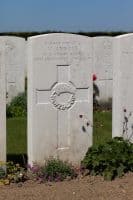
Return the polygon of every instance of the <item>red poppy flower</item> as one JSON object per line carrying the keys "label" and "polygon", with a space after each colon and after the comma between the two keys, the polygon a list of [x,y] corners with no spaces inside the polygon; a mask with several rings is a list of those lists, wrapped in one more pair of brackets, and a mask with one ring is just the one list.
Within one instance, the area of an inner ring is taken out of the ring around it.
{"label": "red poppy flower", "polygon": [[93,81],[97,80],[97,78],[96,74],[93,74]]}

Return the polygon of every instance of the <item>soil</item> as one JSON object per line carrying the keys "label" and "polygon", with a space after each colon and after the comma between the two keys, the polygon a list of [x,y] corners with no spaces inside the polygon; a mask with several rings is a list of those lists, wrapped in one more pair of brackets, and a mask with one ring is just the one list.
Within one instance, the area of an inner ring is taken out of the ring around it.
{"label": "soil", "polygon": [[104,181],[102,177],[97,177],[87,176],[83,178],[78,178],[74,180],[54,183],[41,184],[33,182],[34,181],[28,181],[22,184],[12,184],[8,186],[0,186],[0,200],[133,200],[133,173],[130,173],[121,178],[118,178],[113,181]]}

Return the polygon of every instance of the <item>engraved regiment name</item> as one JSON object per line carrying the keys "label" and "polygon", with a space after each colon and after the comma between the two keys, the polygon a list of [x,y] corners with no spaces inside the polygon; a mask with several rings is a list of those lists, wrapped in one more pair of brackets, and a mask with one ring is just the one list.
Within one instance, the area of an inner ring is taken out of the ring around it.
{"label": "engraved regiment name", "polygon": [[90,54],[89,56],[87,52],[86,55],[82,53],[82,49],[80,43],[75,41],[70,41],[72,42],[46,42],[41,44],[45,47],[45,48],[42,53],[42,56],[39,55],[35,57],[35,60],[38,61],[46,61],[44,62],[56,61],[60,60],[61,61],[65,61],[69,63],[76,62],[80,62],[82,60],[88,60],[86,59],[90,58]]}

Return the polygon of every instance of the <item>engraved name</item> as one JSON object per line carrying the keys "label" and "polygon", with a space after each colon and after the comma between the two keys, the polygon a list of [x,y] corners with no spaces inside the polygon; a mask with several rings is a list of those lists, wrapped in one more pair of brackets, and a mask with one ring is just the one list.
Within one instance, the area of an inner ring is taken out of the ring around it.
{"label": "engraved name", "polygon": [[85,60],[90,58],[90,55],[88,55],[82,52],[80,43],[78,42],[45,42],[41,48],[43,49],[41,57],[40,55],[39,55],[34,58],[37,61],[43,61],[47,62],[48,61],[52,61],[63,60],[71,62],[75,60],[76,61]]}

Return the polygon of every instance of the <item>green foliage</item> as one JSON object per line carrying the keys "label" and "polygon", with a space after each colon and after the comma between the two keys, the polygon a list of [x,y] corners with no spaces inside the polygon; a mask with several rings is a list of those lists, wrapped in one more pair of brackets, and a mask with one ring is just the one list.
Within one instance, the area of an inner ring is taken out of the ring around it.
{"label": "green foliage", "polygon": [[7,178],[9,181],[10,182],[17,183],[26,181],[28,178],[26,174],[25,169],[20,166],[19,164],[15,164],[12,162],[8,162],[6,163],[7,171]]}
{"label": "green foliage", "polygon": [[9,105],[7,105],[7,117],[25,117],[27,114],[27,94],[25,93],[20,93],[16,98],[15,96]]}
{"label": "green foliage", "polygon": [[27,170],[19,165],[21,164],[15,164],[11,161],[6,163],[0,162],[0,185],[8,185],[11,183],[21,183],[25,181],[30,179],[36,181],[42,182],[51,181],[62,181],[67,178],[71,179],[76,177],[77,176],[76,169],[75,169],[70,165],[66,162],[60,161],[62,160],[50,159],[52,160],[48,160],[44,166],[40,166],[36,164],[33,165],[28,167],[28,170]]}
{"label": "green foliage", "polygon": [[76,172],[72,166],[66,162],[64,162],[58,159],[51,159],[47,161],[45,165],[40,167],[36,164],[35,164],[31,167],[29,167],[30,171],[31,176],[42,182],[49,181],[62,181],[67,178],[69,178],[71,179],[77,176]]}
{"label": "green foliage", "polygon": [[18,183],[26,181],[28,179],[25,169],[19,166],[21,165],[18,164],[14,164],[13,162],[9,162],[3,163],[5,162],[0,162],[0,185],[9,185],[11,183]]}
{"label": "green foliage", "polygon": [[60,179],[59,180],[61,181],[67,178],[67,177],[71,177],[71,178],[75,177],[76,174],[75,173],[74,169],[66,162],[60,161],[62,160],[50,159],[52,160],[48,160],[45,166],[42,170],[45,175],[46,180],[48,180],[52,181]]}
{"label": "green foliage", "polygon": [[105,179],[110,180],[114,179],[116,177],[121,177],[125,173],[129,171],[133,171],[133,144],[128,141],[124,141],[121,137],[117,137],[112,139],[106,143],[98,145],[99,146],[94,146],[90,148],[89,148],[83,161],[82,160],[82,165],[90,171],[88,172],[92,175],[100,175],[104,176]]}
{"label": "green foliage", "polygon": [[0,179],[5,177],[6,176],[5,169],[2,167],[0,167]]}

